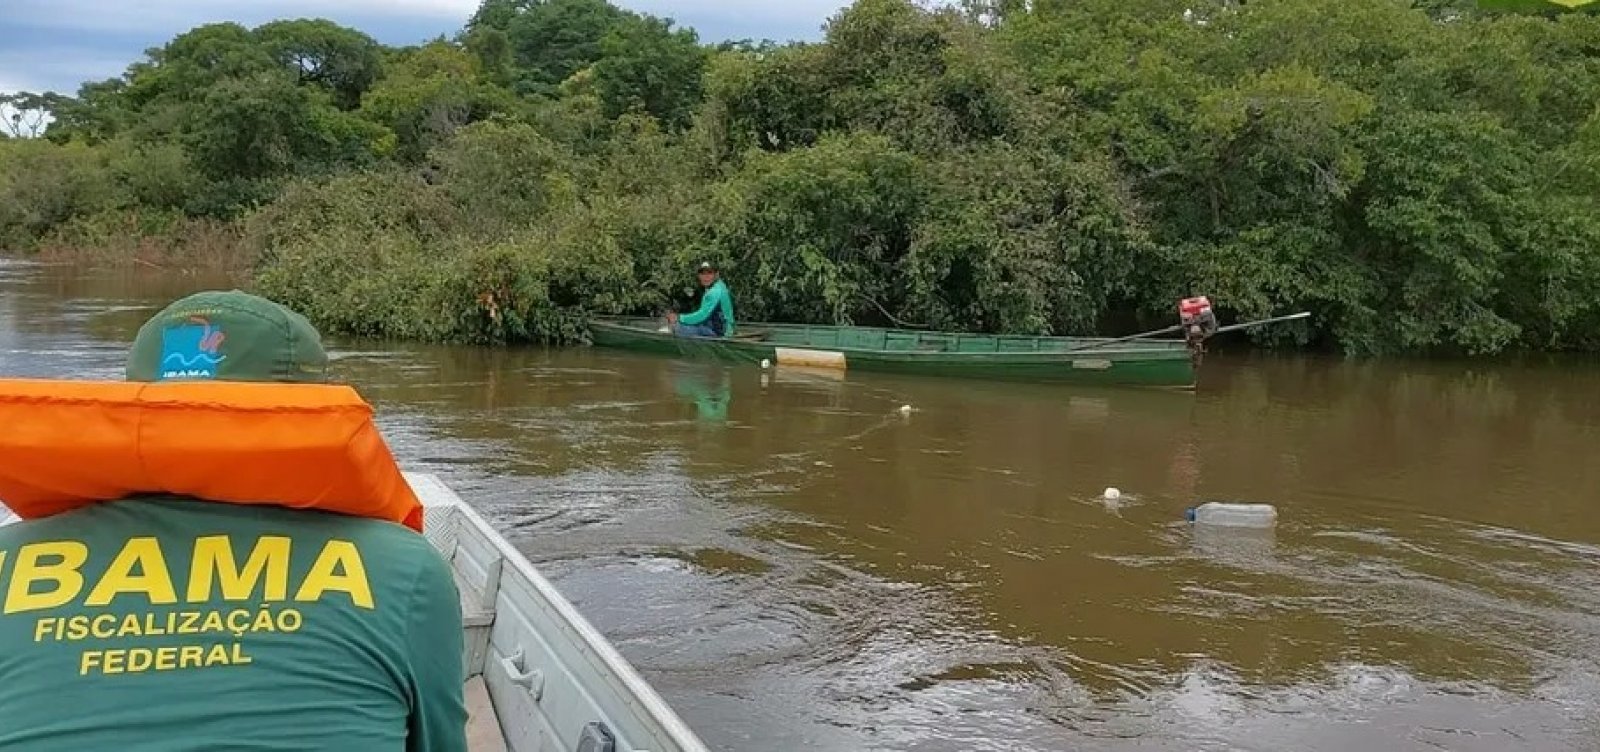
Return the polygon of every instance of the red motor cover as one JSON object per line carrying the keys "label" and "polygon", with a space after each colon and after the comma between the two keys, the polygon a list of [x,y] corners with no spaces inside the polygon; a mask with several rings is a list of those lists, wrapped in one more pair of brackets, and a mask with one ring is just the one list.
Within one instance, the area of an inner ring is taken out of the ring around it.
{"label": "red motor cover", "polygon": [[1197,318],[1204,316],[1210,312],[1211,305],[1207,296],[1201,296],[1181,300],[1179,304],[1180,319],[1186,323]]}

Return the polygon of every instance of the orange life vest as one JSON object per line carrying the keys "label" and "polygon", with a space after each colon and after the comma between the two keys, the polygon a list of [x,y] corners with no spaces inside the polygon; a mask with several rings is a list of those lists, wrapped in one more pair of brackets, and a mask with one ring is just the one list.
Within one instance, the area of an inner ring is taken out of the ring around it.
{"label": "orange life vest", "polygon": [[341,385],[220,382],[147,383],[55,380],[0,379],[0,500],[25,520],[46,517],[96,503],[111,502],[137,494],[177,494],[216,502],[312,509],[397,522],[422,531],[422,507],[372,420],[373,410],[353,389]]}

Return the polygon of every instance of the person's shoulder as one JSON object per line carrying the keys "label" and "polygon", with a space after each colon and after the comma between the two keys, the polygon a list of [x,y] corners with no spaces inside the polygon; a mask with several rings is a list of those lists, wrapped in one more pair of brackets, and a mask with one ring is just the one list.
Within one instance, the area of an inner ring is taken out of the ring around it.
{"label": "person's shoulder", "polygon": [[382,573],[394,583],[413,592],[413,599],[431,600],[454,590],[454,573],[443,555],[426,536],[407,527],[388,521],[336,515],[328,515],[321,520],[317,537],[327,540],[347,540],[354,544],[368,562],[382,562],[371,572]]}
{"label": "person's shoulder", "polygon": [[0,526],[0,548],[42,539],[143,529],[157,534],[180,535],[197,530],[225,530],[235,534],[252,532],[297,537],[344,539],[384,551],[388,555],[439,557],[437,552],[425,536],[394,522],[313,510],[293,509],[269,505],[243,505],[170,497],[154,497],[92,505],[53,516]]}
{"label": "person's shoulder", "polygon": [[35,542],[72,539],[82,532],[87,509],[78,509],[52,516],[30,519],[16,519],[0,527],[0,551],[8,550],[17,546]]}
{"label": "person's shoulder", "polygon": [[442,567],[447,567],[441,554],[425,535],[405,526],[389,521],[337,515],[328,515],[331,528],[326,531],[334,536],[357,539],[362,545],[383,549],[388,555],[419,558]]}
{"label": "person's shoulder", "polygon": [[14,521],[10,523],[0,527],[0,551],[7,550],[19,544],[33,539],[36,529],[33,522],[27,521]]}
{"label": "person's shoulder", "polygon": [[374,520],[352,520],[362,529],[358,545],[389,565],[388,570],[403,578],[404,586],[410,590],[413,607],[431,603],[440,608],[458,608],[458,592],[453,569],[443,554],[423,535],[401,525]]}
{"label": "person's shoulder", "polygon": [[320,515],[324,533],[331,536],[355,539],[363,545],[381,548],[394,555],[423,557],[442,560],[438,551],[424,535],[400,524],[382,520],[338,515]]}
{"label": "person's shoulder", "polygon": [[291,508],[274,505],[243,505],[217,502],[172,500],[163,502],[145,511],[146,515],[186,520],[188,525],[204,520],[241,529],[256,529],[297,536],[336,538],[359,543],[363,547],[378,547],[394,553],[437,553],[425,536],[396,522],[320,510]]}

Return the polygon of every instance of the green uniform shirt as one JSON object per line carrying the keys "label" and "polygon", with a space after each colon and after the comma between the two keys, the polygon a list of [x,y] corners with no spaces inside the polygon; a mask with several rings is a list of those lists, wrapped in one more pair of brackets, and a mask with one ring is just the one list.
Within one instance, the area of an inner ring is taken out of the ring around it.
{"label": "green uniform shirt", "polygon": [[726,284],[720,278],[708,288],[702,297],[700,306],[696,311],[682,315],[678,322],[685,325],[709,325],[720,336],[732,336],[735,331],[734,313],[731,294]]}
{"label": "green uniform shirt", "polygon": [[114,750],[121,752],[212,750],[465,751],[461,610],[451,571],[424,537],[400,525],[339,515],[158,497],[101,504],[45,519],[0,528],[0,749],[27,752],[47,750]]}

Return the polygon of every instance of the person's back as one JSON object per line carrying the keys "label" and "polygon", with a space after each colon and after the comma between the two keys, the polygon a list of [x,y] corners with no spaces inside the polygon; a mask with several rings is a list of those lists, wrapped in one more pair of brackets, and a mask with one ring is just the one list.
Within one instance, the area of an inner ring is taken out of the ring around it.
{"label": "person's back", "polygon": [[323,513],[155,497],[95,505],[54,517],[0,528],[0,710],[0,750],[349,750],[457,749],[465,716],[458,697],[462,679],[459,605],[450,572],[424,537],[393,523]]}
{"label": "person's back", "polygon": [[[370,410],[350,389],[324,384],[327,360],[316,333],[303,318],[261,298],[234,293],[201,293],[168,306],[141,329],[130,356],[127,380],[153,385],[10,383],[0,395],[8,433],[0,436],[0,501],[10,501],[26,521],[0,526],[0,750],[313,750],[457,752],[466,748],[460,603],[451,570],[419,530],[421,510],[371,423]],[[106,491],[154,483],[164,488],[205,488],[210,499]],[[317,384],[191,384],[166,387],[152,382],[253,382]]]}

